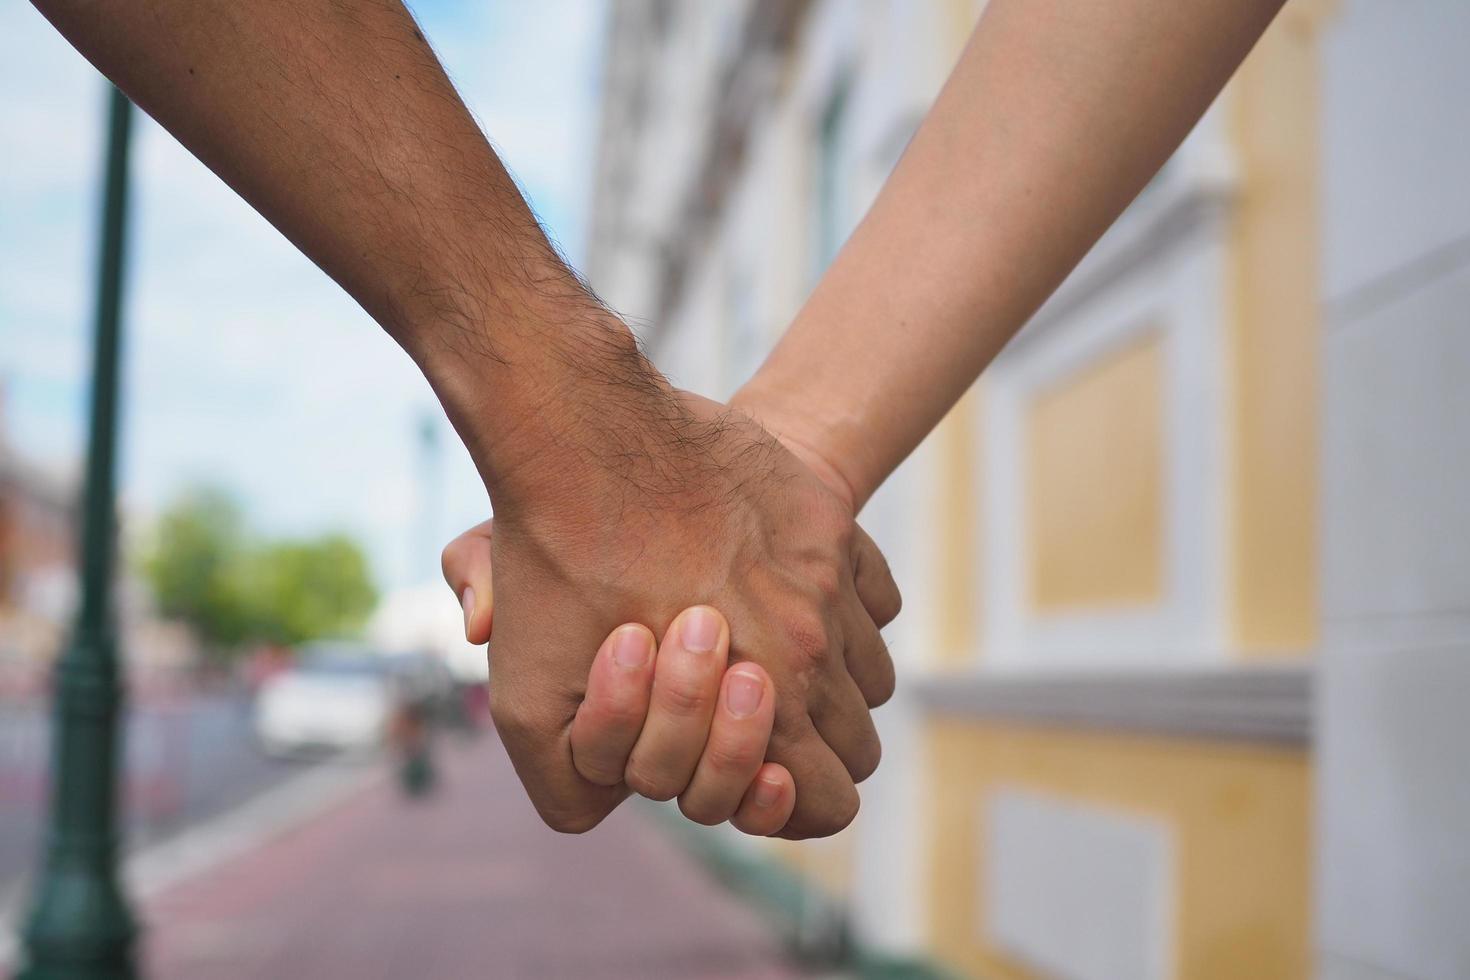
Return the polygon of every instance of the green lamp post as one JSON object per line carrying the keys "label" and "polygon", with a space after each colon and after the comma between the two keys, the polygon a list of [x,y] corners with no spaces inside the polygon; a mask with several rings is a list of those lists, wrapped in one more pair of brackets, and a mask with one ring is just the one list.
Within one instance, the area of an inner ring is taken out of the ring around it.
{"label": "green lamp post", "polygon": [[119,674],[112,595],[116,537],[114,471],[118,390],[119,317],[122,288],[128,178],[128,148],[131,104],[119,90],[111,89],[95,328],[96,336],[80,554],[81,605],[74,632],[55,669],[50,817],[44,861],[26,931],[21,978],[28,980],[109,980],[135,977],[133,950],[136,927],[118,880],[117,780],[122,692]]}

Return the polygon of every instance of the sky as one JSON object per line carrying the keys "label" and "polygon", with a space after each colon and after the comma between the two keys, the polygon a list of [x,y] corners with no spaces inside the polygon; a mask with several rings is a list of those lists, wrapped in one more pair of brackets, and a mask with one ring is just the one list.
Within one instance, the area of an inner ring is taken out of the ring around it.
{"label": "sky", "polygon": [[[414,364],[343,292],[150,119],[135,116],[128,279],[126,286],[120,493],[131,524],[144,524],[187,487],[204,483],[233,491],[259,529],[275,536],[347,531],[367,546],[379,584],[390,589],[435,578],[442,541],[489,514],[489,502],[469,459]],[[83,449],[106,83],[28,3],[0,4],[0,266],[0,423],[10,444],[47,469],[75,476]],[[602,0],[464,3],[437,0],[412,5],[425,31],[469,106],[553,235],[576,264],[582,253],[595,149],[603,20]],[[427,466],[418,435],[427,418],[439,437],[437,463]]]}

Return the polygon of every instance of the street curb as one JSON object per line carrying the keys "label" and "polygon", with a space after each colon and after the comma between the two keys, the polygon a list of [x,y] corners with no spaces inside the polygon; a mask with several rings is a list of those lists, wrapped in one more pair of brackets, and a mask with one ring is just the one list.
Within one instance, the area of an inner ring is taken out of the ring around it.
{"label": "street curb", "polygon": [[[368,762],[318,765],[259,794],[230,810],[125,857],[123,875],[129,897],[139,905],[172,886],[212,869],[233,858],[257,848],[385,779],[386,767]],[[0,897],[0,972],[11,966],[19,947],[18,930],[29,882],[24,879]]]}

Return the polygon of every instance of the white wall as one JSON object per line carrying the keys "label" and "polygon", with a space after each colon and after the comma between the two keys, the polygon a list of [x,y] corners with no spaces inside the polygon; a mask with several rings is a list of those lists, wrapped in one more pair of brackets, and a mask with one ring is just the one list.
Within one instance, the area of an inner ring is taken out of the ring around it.
{"label": "white wall", "polygon": [[1324,54],[1324,316],[1323,595],[1324,632],[1318,712],[1318,928],[1321,975],[1332,980],[1445,980],[1470,976],[1470,715],[1464,708],[1470,689],[1470,181],[1470,130],[1464,108],[1470,73],[1463,40],[1470,36],[1470,6],[1448,2],[1382,3],[1350,1],[1329,25]]}

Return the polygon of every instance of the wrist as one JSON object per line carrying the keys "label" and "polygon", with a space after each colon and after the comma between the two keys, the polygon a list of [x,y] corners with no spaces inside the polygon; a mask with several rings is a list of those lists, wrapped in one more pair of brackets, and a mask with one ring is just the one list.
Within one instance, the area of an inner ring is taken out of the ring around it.
{"label": "wrist", "polygon": [[732,397],[730,405],[745,412],[780,441],[857,514],[874,489],[864,480],[851,455],[843,451],[843,434],[851,425],[824,412],[809,399],[793,393],[797,391],[796,385],[779,383],[763,368]]}
{"label": "wrist", "polygon": [[669,386],[642,354],[628,326],[589,297],[544,310],[528,309],[512,321],[496,325],[493,338],[455,327],[453,343],[437,343],[415,356],[483,477],[498,516],[562,495],[584,480],[590,467],[615,447],[621,430],[639,426],[661,415]]}

